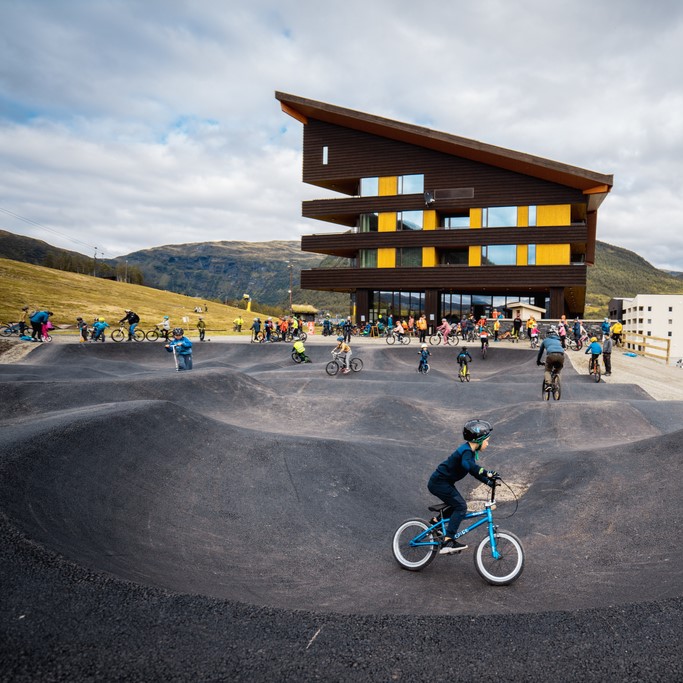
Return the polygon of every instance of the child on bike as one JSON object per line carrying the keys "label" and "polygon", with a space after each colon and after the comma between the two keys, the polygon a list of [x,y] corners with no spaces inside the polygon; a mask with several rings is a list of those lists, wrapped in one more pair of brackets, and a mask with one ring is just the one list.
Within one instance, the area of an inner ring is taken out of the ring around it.
{"label": "child on bike", "polygon": [[192,343],[188,338],[184,336],[184,332],[183,328],[174,328],[172,332],[172,338],[165,346],[167,351],[176,353],[177,367],[178,371],[191,370],[193,366],[192,359]]}
{"label": "child on bike", "polygon": [[343,356],[345,365],[344,369],[342,370],[343,374],[348,374],[350,371],[350,361],[352,353],[350,345],[346,342],[343,336],[338,336],[337,339],[338,344],[333,351],[333,354],[337,353]]}
{"label": "child on bike", "polygon": [[459,353],[456,360],[457,360],[459,367],[459,373],[462,374],[464,369],[464,367],[467,363],[472,361],[472,358],[468,351],[467,347],[463,347]]}
{"label": "child on bike", "polygon": [[481,344],[481,348],[483,352],[485,346],[488,346],[489,342],[489,334],[488,329],[484,326],[480,326],[479,331],[479,335]]}
{"label": "child on bike", "polygon": [[109,327],[104,318],[100,317],[96,319],[93,325],[93,332],[92,341],[98,341],[105,342],[105,329]]}
{"label": "child on bike", "polygon": [[301,362],[305,363],[309,363],[311,362],[305,352],[305,347],[302,341],[298,340],[293,343],[293,352],[295,352],[301,360]]}
{"label": "child on bike", "polygon": [[421,346],[419,354],[420,354],[420,360],[418,366],[418,372],[421,371],[424,366],[428,364],[428,357],[431,355],[429,351],[426,343],[422,343]]}
{"label": "child on bike", "polygon": [[592,372],[594,365],[598,363],[599,356],[602,354],[602,345],[598,342],[596,337],[591,337],[590,343],[586,349],[585,354],[591,354],[591,358],[589,366]]}
{"label": "child on bike", "polygon": [[[497,472],[483,468],[479,463],[479,455],[488,445],[488,440],[492,432],[492,425],[485,420],[475,419],[467,422],[463,430],[464,442],[452,453],[450,457],[438,466],[428,481],[428,490],[449,506],[441,513],[450,517],[439,553],[444,555],[460,552],[469,546],[453,539],[467,512],[467,504],[454,484],[469,474],[491,487],[498,476]],[[439,521],[434,517],[432,524]]]}

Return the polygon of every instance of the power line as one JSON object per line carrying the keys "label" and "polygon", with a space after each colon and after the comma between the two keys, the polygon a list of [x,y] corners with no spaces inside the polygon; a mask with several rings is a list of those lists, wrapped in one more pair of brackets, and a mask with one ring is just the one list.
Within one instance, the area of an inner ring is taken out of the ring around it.
{"label": "power line", "polygon": [[[7,209],[0,207],[0,211],[20,220],[38,227],[47,231],[65,238],[70,241],[84,246],[97,252],[98,251],[98,247],[84,242],[51,228],[31,219],[27,218]],[[105,254],[101,253],[102,257]]]}

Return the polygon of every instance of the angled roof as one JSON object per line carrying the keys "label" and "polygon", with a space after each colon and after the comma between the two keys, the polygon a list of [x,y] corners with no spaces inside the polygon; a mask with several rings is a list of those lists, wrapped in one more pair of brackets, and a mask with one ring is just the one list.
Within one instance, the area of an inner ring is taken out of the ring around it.
{"label": "angled roof", "polygon": [[274,95],[281,104],[283,111],[305,124],[310,118],[430,149],[546,180],[581,190],[586,194],[595,195],[593,204],[595,209],[613,186],[613,176],[599,173],[528,154],[417,126],[277,91]]}

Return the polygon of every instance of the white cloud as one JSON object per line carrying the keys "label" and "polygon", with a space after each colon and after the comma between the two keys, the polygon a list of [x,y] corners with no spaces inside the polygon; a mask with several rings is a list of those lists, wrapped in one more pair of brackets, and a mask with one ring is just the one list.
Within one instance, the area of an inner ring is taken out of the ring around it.
{"label": "white cloud", "polygon": [[[107,2],[26,0],[4,4],[0,43],[0,206],[115,255],[165,243],[229,239],[296,239],[303,233],[325,231],[325,224],[300,218],[300,201],[325,194],[301,183],[301,125],[281,112],[272,92],[281,90],[539,155],[615,176],[614,190],[601,207],[598,238],[636,251],[656,265],[683,270],[681,217],[683,132],[683,85],[676,69],[683,56],[683,6],[672,0],[645,7],[639,0],[547,4],[541,0],[458,2],[427,5],[401,0],[349,0],[341,5],[303,0],[202,1],[178,0],[111,0]],[[58,243],[60,238],[2,214],[0,227]],[[63,239],[60,246],[81,249]]]}

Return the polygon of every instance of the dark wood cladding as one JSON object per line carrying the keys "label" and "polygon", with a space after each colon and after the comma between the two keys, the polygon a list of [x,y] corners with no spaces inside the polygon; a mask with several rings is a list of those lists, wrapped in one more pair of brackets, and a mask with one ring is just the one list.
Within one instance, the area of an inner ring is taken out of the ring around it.
{"label": "dark wood cladding", "polygon": [[548,244],[585,243],[587,232],[586,226],[574,227],[528,227],[468,229],[456,230],[435,230],[359,233],[347,233],[306,235],[302,237],[301,246],[302,251],[347,257],[354,257],[360,249],[419,247],[435,247],[441,249],[464,247],[472,245],[519,244]]}
{"label": "dark wood cladding", "polygon": [[[362,177],[389,176],[420,173],[425,175],[425,191],[465,187],[474,188],[474,199],[448,199],[433,205],[435,209],[465,209],[471,207],[587,203],[587,197],[577,189],[414,145],[312,119],[304,126],[303,181],[350,195],[358,194],[358,179]],[[371,208],[367,210],[395,210],[403,208],[421,208],[413,203],[409,207],[401,204],[405,197],[372,198],[368,206],[377,207],[378,200],[382,202],[383,209]],[[324,209],[315,203],[306,202],[304,215],[315,217],[314,213],[321,209],[329,216],[329,207]],[[322,164],[322,146],[328,147],[328,164]],[[340,198],[339,213],[347,215],[350,211]]]}
{"label": "dark wood cladding", "polygon": [[431,268],[359,268],[302,270],[301,275],[301,289],[337,291],[353,291],[357,289],[419,291],[433,289],[446,291],[503,293],[508,291],[518,293],[525,290],[536,292],[559,287],[586,287],[586,265],[573,265],[569,266],[439,266]]}

